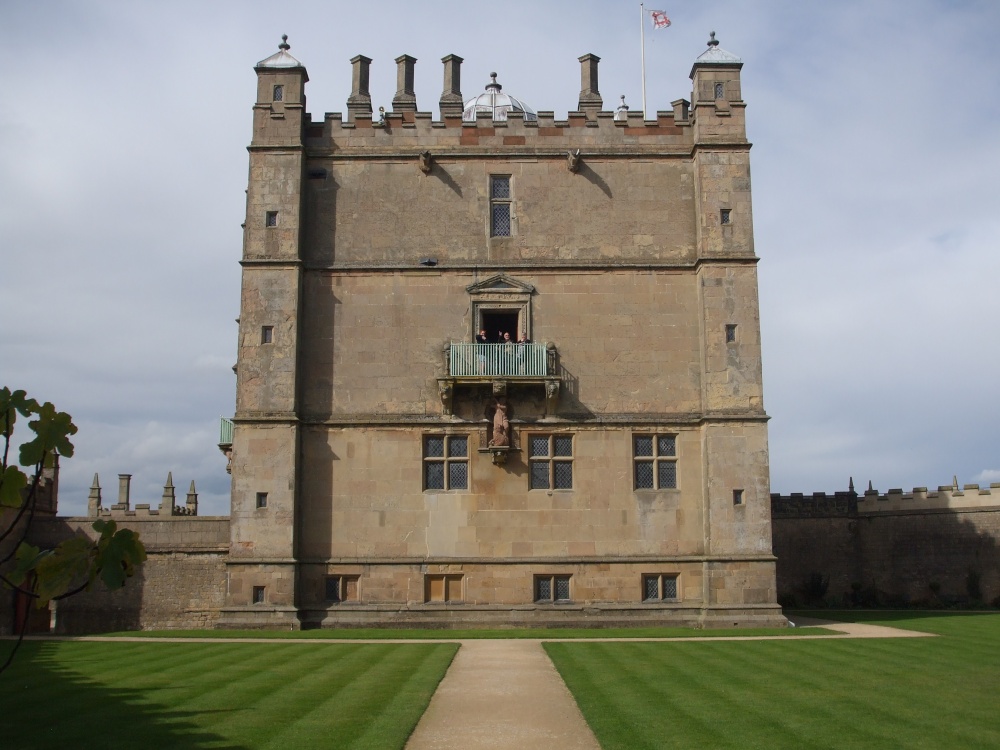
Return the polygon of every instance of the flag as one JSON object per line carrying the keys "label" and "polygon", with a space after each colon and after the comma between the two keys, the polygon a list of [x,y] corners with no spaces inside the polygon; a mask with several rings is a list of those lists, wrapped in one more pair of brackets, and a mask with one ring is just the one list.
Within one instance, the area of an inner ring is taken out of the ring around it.
{"label": "flag", "polygon": [[671,22],[665,12],[660,10],[650,10],[646,12],[650,14],[654,30],[655,29],[666,28],[670,26]]}

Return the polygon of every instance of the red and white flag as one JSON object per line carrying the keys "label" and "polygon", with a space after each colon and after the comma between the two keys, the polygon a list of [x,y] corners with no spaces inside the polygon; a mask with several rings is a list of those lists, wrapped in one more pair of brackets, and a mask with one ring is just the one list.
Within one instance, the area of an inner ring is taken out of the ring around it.
{"label": "red and white flag", "polygon": [[665,12],[660,10],[650,10],[647,11],[650,15],[652,23],[654,29],[666,28],[670,26],[671,22]]}

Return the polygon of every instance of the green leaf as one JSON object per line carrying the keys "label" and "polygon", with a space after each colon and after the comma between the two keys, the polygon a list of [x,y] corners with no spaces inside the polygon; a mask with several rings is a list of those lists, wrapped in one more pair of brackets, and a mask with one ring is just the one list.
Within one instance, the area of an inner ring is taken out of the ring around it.
{"label": "green leaf", "polygon": [[103,532],[102,537],[98,544],[97,567],[101,579],[108,588],[113,590],[123,587],[127,578],[134,575],[135,567],[143,562],[146,558],[144,546],[139,539],[139,534],[129,529],[122,529],[116,532],[112,530],[107,537]]}
{"label": "green leaf", "polygon": [[26,417],[38,411],[38,403],[33,399],[28,399],[24,390],[11,391],[8,387],[2,387],[0,391],[0,428],[7,432],[12,431],[16,420],[16,413],[19,412]]}
{"label": "green leaf", "polygon": [[39,596],[38,605],[42,606],[55,597],[67,592],[73,584],[79,582],[85,577],[93,578],[92,564],[94,555],[94,544],[85,536],[75,536],[62,542],[49,554],[42,557],[34,568],[38,577],[37,592]]}
{"label": "green leaf", "polygon": [[25,466],[35,466],[44,461],[47,465],[51,463],[53,451],[65,457],[72,457],[74,449],[68,437],[77,433],[77,427],[72,423],[70,415],[64,412],[57,412],[51,402],[47,402],[36,410],[37,418],[28,424],[36,437],[20,446],[20,465]]}
{"label": "green leaf", "polygon": [[20,508],[23,503],[22,491],[28,486],[28,476],[16,466],[9,466],[0,470],[0,507]]}
{"label": "green leaf", "polygon": [[37,565],[40,560],[49,553],[41,551],[38,547],[35,547],[23,541],[18,547],[15,553],[15,567],[6,576],[12,584],[19,586],[24,582],[28,575]]}

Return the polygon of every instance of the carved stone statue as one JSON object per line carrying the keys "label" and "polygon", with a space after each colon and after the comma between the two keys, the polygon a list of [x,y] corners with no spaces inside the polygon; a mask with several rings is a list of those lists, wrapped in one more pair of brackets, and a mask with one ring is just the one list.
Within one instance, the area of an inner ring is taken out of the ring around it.
{"label": "carved stone statue", "polygon": [[509,422],[507,414],[508,406],[502,401],[498,401],[495,413],[493,419],[493,436],[488,447],[510,447]]}

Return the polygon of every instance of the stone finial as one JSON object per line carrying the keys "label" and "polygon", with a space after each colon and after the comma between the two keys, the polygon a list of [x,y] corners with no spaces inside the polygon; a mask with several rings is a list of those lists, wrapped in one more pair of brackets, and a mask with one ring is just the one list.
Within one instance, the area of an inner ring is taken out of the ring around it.
{"label": "stone finial", "polygon": [[172,472],[168,472],[168,476],[165,484],[163,490],[160,507],[160,514],[166,516],[173,516],[175,513],[176,501],[175,488],[172,481]]}
{"label": "stone finial", "polygon": [[393,111],[416,111],[417,107],[414,89],[414,66],[417,60],[409,55],[402,55],[395,59],[397,66],[397,91],[392,101]]}
{"label": "stone finial", "polygon": [[288,35],[283,33],[282,37],[282,42],[278,46],[279,50],[289,50],[291,46],[287,43]]}
{"label": "stone finial", "polygon": [[349,119],[353,120],[370,118],[372,111],[371,97],[369,92],[370,66],[372,60],[362,55],[358,55],[350,60],[352,67],[352,92],[347,101]]}
{"label": "stone finial", "polygon": [[849,477],[849,492],[854,493],[855,491],[855,486],[853,481],[853,477]]}
{"label": "stone finial", "polygon": [[710,47],[715,47],[719,46],[719,42],[716,38],[716,32],[711,30],[710,34],[710,38],[707,44]]}
{"label": "stone finial", "polygon": [[629,108],[625,101],[625,95],[623,94],[620,98],[620,104],[616,109],[614,115],[614,121],[623,121],[627,122]]}
{"label": "stone finial", "polygon": [[195,481],[192,480],[187,494],[185,506],[186,515],[197,516],[198,504],[198,496],[195,485]]}
{"label": "stone finial", "polygon": [[589,118],[593,119],[603,106],[603,101],[598,88],[598,65],[600,61],[599,57],[589,53],[578,58],[581,65],[581,88],[577,110],[586,112]]}
{"label": "stone finial", "polygon": [[439,102],[440,112],[442,120],[447,116],[461,116],[464,108],[460,81],[463,58],[450,54],[441,59],[444,66],[444,88]]}
{"label": "stone finial", "polygon": [[102,497],[98,474],[95,473],[88,497],[88,517],[97,517],[102,507]]}

